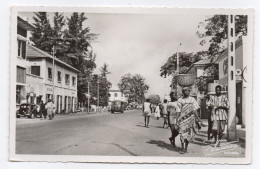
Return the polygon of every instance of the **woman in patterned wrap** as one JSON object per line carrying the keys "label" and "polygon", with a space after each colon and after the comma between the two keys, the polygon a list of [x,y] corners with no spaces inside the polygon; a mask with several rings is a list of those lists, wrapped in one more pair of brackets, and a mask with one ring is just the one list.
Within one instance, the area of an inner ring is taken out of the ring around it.
{"label": "woman in patterned wrap", "polygon": [[197,102],[194,97],[189,96],[190,92],[190,87],[183,87],[182,91],[183,95],[183,97],[179,98],[177,102],[178,105],[180,109],[180,111],[178,114],[178,121],[179,131],[182,149],[181,149],[180,153],[183,154],[188,152],[187,150],[189,142],[193,140],[196,133],[195,132],[196,122],[199,121],[201,122],[197,114],[197,110],[200,108]]}

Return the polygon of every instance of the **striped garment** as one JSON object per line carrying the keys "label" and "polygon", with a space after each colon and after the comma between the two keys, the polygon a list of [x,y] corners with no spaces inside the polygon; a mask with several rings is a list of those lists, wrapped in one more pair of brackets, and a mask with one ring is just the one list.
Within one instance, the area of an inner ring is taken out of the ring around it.
{"label": "striped garment", "polygon": [[[219,95],[221,96],[212,95],[207,103],[207,106],[214,107],[224,106],[225,107],[229,107],[229,103],[228,99],[226,95]],[[211,119],[212,121],[217,120],[227,120],[227,111],[224,109],[216,109],[218,110],[212,109],[211,115]]]}
{"label": "striped garment", "polygon": [[180,137],[182,142],[186,139],[189,141],[193,140],[195,135],[194,129],[195,125],[195,118],[194,111],[195,111],[200,108],[195,98],[188,96],[190,97],[184,98],[179,98],[177,102],[178,105],[180,109],[180,115],[178,119],[179,125],[179,129]]}

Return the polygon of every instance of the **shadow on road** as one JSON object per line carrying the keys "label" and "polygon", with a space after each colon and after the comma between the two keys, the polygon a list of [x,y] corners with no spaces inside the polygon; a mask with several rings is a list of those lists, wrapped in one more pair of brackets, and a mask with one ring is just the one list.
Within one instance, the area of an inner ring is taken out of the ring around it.
{"label": "shadow on road", "polygon": [[146,127],[143,125],[135,125],[138,127]]}
{"label": "shadow on road", "polygon": [[153,144],[163,149],[166,149],[170,151],[174,151],[179,152],[181,149],[178,147],[174,148],[172,145],[160,140],[151,140],[146,143],[151,144]]}

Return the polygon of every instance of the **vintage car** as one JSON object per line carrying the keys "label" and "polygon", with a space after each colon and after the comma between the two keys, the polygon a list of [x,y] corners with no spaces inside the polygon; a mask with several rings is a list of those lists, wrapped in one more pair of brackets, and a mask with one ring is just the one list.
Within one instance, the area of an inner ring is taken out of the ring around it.
{"label": "vintage car", "polygon": [[17,110],[16,115],[17,118],[24,117],[32,118],[37,117],[38,113],[37,109],[37,105],[29,103],[24,103],[20,105],[19,110]]}
{"label": "vintage car", "polygon": [[123,113],[126,108],[127,104],[128,103],[120,100],[114,100],[116,101],[112,101],[111,104],[111,113],[118,112],[119,112]]}

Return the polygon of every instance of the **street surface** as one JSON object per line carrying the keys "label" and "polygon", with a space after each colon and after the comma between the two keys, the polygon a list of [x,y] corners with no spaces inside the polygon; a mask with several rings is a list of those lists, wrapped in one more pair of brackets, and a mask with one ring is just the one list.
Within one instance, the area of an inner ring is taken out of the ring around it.
{"label": "street surface", "polygon": [[176,139],[176,144],[178,148],[173,148],[168,139],[170,136],[170,129],[162,128],[163,122],[162,117],[158,120],[151,116],[149,128],[145,128],[142,114],[140,110],[129,110],[122,114],[120,113],[110,114],[109,112],[95,113],[91,113],[81,112],[76,114],[58,115],[52,120],[30,119],[25,118],[17,119],[16,130],[16,154],[59,155],[85,155],[142,156],[171,156],[202,157],[206,156],[231,157],[244,157],[245,148],[244,147],[244,143],[234,142],[229,143],[225,142],[221,144],[221,148],[214,148],[208,143],[203,142],[206,138],[206,133],[207,127],[202,129],[197,136],[194,142],[189,144],[188,153],[183,155],[179,154],[181,143],[180,145],[179,135]]}

